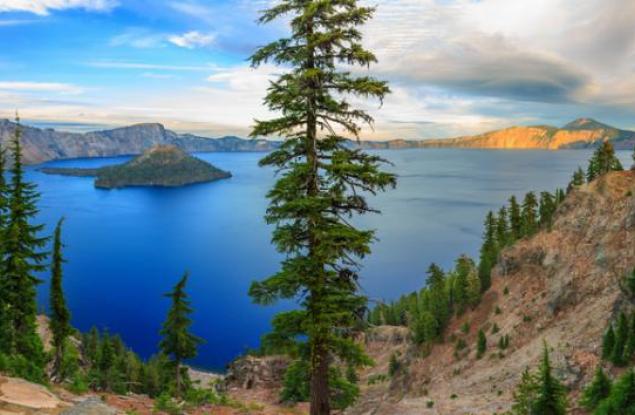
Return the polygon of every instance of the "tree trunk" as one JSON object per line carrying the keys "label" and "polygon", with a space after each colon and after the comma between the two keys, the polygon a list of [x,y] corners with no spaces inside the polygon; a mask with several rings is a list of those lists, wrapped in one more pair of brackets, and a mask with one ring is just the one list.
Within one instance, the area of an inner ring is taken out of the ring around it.
{"label": "tree trunk", "polygon": [[330,415],[329,387],[328,380],[328,369],[329,371],[328,353],[324,345],[317,344],[314,349],[311,377],[310,415]]}
{"label": "tree trunk", "polygon": [[176,363],[176,398],[180,400],[181,394],[181,371],[180,373],[181,368],[180,361],[177,360]]}

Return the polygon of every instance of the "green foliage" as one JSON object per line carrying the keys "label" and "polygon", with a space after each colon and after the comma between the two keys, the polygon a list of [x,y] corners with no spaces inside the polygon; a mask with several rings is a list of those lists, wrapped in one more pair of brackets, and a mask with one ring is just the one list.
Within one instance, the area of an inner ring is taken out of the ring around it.
{"label": "green foliage", "polygon": [[486,351],[487,347],[487,341],[486,336],[483,330],[482,329],[478,331],[477,344],[477,352],[476,356],[478,360],[479,359],[483,356]]}
{"label": "green foliage", "polygon": [[552,222],[553,216],[557,207],[555,198],[551,193],[547,192],[541,192],[540,196],[539,211],[540,225],[543,227],[550,227]]}
{"label": "green foliage", "polygon": [[491,285],[491,273],[492,269],[497,262],[498,252],[499,251],[496,239],[497,223],[494,213],[490,211],[486,216],[484,233],[483,238],[483,244],[480,252],[479,271],[478,273],[481,284],[481,291],[486,291]]}
{"label": "green foliage", "polygon": [[514,394],[514,403],[512,407],[511,414],[516,415],[565,415],[568,407],[566,390],[561,384],[553,375],[547,346],[545,343],[542,361],[537,373],[533,375],[527,367],[521,376],[521,380]]}
{"label": "green foliage", "polygon": [[594,415],[630,415],[635,414],[635,374],[631,368],[619,378],[613,385],[607,398],[600,402],[593,414]]}
{"label": "green foliage", "polygon": [[395,353],[392,353],[389,362],[389,366],[388,373],[390,377],[393,377],[400,371],[401,367],[401,363]]}
{"label": "green foliage", "polygon": [[538,202],[536,196],[534,192],[530,192],[525,195],[522,207],[522,236],[530,236],[537,232],[539,223],[538,211],[537,210],[538,206]]}
{"label": "green foliage", "polygon": [[605,399],[609,396],[612,387],[611,381],[603,371],[601,366],[598,366],[591,384],[586,387],[583,392],[579,403],[586,409],[590,411],[594,410],[599,405],[601,401]]}
{"label": "green foliage", "polygon": [[37,383],[46,383],[46,376],[44,370],[38,362],[31,361],[24,356],[19,354],[13,355],[7,355],[0,353],[0,372],[1,372],[10,376],[22,378]]}
{"label": "green foliage", "polygon": [[174,398],[167,393],[163,393],[156,398],[154,402],[154,411],[166,413],[170,415],[180,415],[183,413],[183,409]]}
{"label": "green foliage", "polygon": [[538,387],[536,397],[532,404],[532,413],[544,415],[565,415],[568,407],[567,398],[567,392],[560,382],[553,376],[547,345],[545,343],[541,365],[538,372],[537,381]]}
{"label": "green foliage", "polygon": [[514,400],[511,411],[511,415],[533,415],[532,411],[532,407],[537,398],[539,389],[538,380],[536,375],[530,372],[529,368],[525,368],[521,376],[521,380],[513,394]]}
{"label": "green foliage", "polygon": [[602,345],[602,357],[605,361],[612,357],[615,343],[615,333],[612,325],[610,325],[604,335]]}
{"label": "green foliage", "polygon": [[310,380],[310,367],[308,361],[301,359],[291,363],[286,371],[283,382],[283,386],[280,397],[281,401],[294,403],[297,402],[305,402],[309,400],[310,392],[309,388]]}
{"label": "green foliage", "polygon": [[[8,355],[22,355],[30,364],[44,368],[45,356],[41,341],[36,331],[36,317],[37,313],[36,296],[36,287],[40,282],[34,274],[44,270],[43,262],[47,255],[41,251],[48,239],[39,236],[44,226],[32,224],[38,212],[36,204],[39,198],[35,185],[25,180],[22,159],[21,136],[22,132],[19,119],[15,119],[18,125],[11,140],[11,148],[13,165],[10,170],[10,180],[7,186],[3,186],[0,191],[3,195],[0,208],[6,199],[8,210],[2,211],[3,235],[2,254],[0,264],[1,271],[0,284],[0,328],[3,335],[0,340],[0,351]],[[0,155],[4,158],[4,151]]]}
{"label": "green foliage", "polygon": [[509,200],[510,228],[512,242],[519,239],[523,237],[522,222],[522,216],[521,209],[519,205],[515,196],[511,196]]}
{"label": "green foliage", "polygon": [[623,170],[621,163],[615,154],[613,146],[607,139],[594,153],[589,162],[589,165],[587,171],[587,181],[591,182],[597,178],[611,171],[619,171]]}
{"label": "green foliage", "polygon": [[629,334],[629,327],[626,315],[622,312],[619,317],[615,332],[615,339],[613,347],[610,356],[610,360],[614,365],[619,366],[623,366],[626,364],[627,358],[624,354],[625,349]]}
{"label": "green foliage", "polygon": [[188,281],[188,275],[187,272],[175,286],[173,290],[164,295],[172,300],[171,307],[160,332],[163,337],[159,345],[161,352],[170,359],[169,366],[172,366],[175,374],[175,392],[177,397],[180,397],[183,391],[183,379],[187,377],[187,371],[183,369],[182,364],[184,360],[192,358],[197,355],[197,348],[204,340],[190,333],[190,328],[193,322],[189,317],[193,311],[185,289]]}
{"label": "green foliage", "polygon": [[[301,313],[282,313],[280,318],[290,320],[284,327],[296,326],[281,335],[292,341],[308,343],[311,382],[312,414],[328,414],[333,402],[345,404],[351,388],[329,373],[335,357],[348,365],[361,365],[369,361],[350,335],[359,327],[359,317],[364,315],[367,299],[358,293],[356,267],[358,260],[369,254],[374,232],[355,228],[347,218],[376,211],[367,204],[364,194],[372,194],[395,185],[395,175],[380,171],[381,158],[350,147],[338,130],[359,138],[362,123],[372,124],[372,117],[365,112],[351,107],[346,95],[381,99],[390,92],[387,84],[367,76],[356,76],[339,68],[343,65],[368,66],[376,61],[375,55],[363,48],[359,27],[372,17],[374,9],[359,6],[355,0],[337,0],[315,1],[283,0],[262,13],[260,22],[267,23],[284,18],[290,22],[290,35],[260,48],[250,59],[254,68],[271,61],[291,69],[272,81],[264,101],[269,109],[280,114],[278,118],[266,121],[257,121],[251,135],[285,137],[283,144],[261,160],[261,166],[271,166],[279,172],[279,179],[267,195],[271,202],[265,217],[268,223],[274,225],[273,242],[285,258],[276,274],[251,286],[250,294],[258,304],[269,305],[281,299],[293,299],[302,294]],[[332,392],[338,386],[347,392],[342,395]]]}
{"label": "green foliage", "polygon": [[50,293],[50,304],[51,308],[49,325],[52,333],[52,342],[54,350],[53,369],[54,375],[63,380],[74,373],[68,373],[68,369],[62,368],[62,365],[69,363],[61,361],[66,357],[65,348],[67,341],[73,330],[70,323],[71,315],[66,303],[62,285],[63,272],[62,267],[63,263],[61,233],[63,220],[60,220],[55,228],[52,260],[52,269]]}
{"label": "green foliage", "polygon": [[581,167],[579,167],[574,173],[570,182],[567,188],[567,192],[569,192],[574,189],[574,188],[582,185],[586,183],[586,179],[585,174]]}

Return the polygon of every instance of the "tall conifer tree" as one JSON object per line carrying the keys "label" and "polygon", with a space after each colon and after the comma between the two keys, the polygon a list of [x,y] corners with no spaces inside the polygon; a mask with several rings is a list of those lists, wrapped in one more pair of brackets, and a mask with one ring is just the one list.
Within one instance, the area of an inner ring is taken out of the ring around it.
{"label": "tall conifer tree", "polygon": [[160,343],[160,348],[163,353],[170,358],[175,371],[175,386],[176,396],[180,397],[183,390],[183,369],[182,364],[184,360],[196,357],[198,345],[202,344],[203,340],[189,332],[192,322],[189,316],[193,312],[187,294],[185,290],[189,274],[185,273],[181,280],[177,283],[173,290],[165,295],[172,300],[172,304],[160,333],[163,337]]}
{"label": "tall conifer tree", "polygon": [[66,303],[62,285],[63,273],[62,267],[64,261],[62,251],[63,246],[61,236],[63,219],[58,222],[55,229],[52,258],[52,269],[50,293],[50,326],[53,336],[54,358],[53,368],[56,375],[59,374],[61,367],[65,349],[66,339],[72,332],[72,328],[70,323],[71,315]]}
{"label": "tall conifer tree", "polygon": [[38,236],[44,226],[31,223],[38,212],[36,204],[39,198],[35,185],[25,180],[22,159],[21,135],[22,129],[16,116],[17,126],[11,144],[12,160],[13,164],[10,170],[11,175],[9,184],[8,201],[9,214],[7,220],[5,236],[5,255],[3,259],[2,270],[4,274],[3,295],[6,304],[5,311],[10,325],[6,333],[6,341],[9,353],[21,354],[37,365],[44,365],[43,345],[36,331],[37,304],[36,299],[36,287],[41,281],[35,277],[35,273],[44,270],[43,262],[47,255],[42,250],[48,239]]}
{"label": "tall conifer tree", "polygon": [[351,215],[374,212],[362,194],[375,193],[395,184],[395,176],[379,170],[382,158],[349,147],[343,133],[359,138],[361,123],[371,124],[373,120],[367,113],[350,105],[345,95],[382,99],[389,91],[387,84],[367,76],[354,76],[341,68],[341,64],[367,67],[376,61],[374,54],[362,47],[360,27],[373,16],[374,8],[358,6],[357,0],[283,0],[262,13],[261,24],[288,17],[291,28],[290,36],[276,41],[258,50],[250,59],[254,68],[269,61],[286,66],[290,70],[271,83],[265,102],[270,109],[281,113],[278,118],[268,121],[257,121],[251,136],[283,136],[285,140],[281,147],[261,160],[261,165],[275,167],[282,175],[268,195],[271,202],[265,219],[276,226],[272,241],[286,257],[279,272],[264,281],[253,284],[249,292],[256,302],[265,304],[302,295],[302,311],[282,314],[288,332],[280,334],[294,340],[308,342],[309,355],[311,415],[329,414],[331,409],[332,385],[344,383],[331,368],[336,356],[347,365],[356,366],[368,362],[359,346],[351,338],[366,305],[366,299],[357,293],[357,259],[369,254],[374,232],[355,228],[348,220]]}
{"label": "tall conifer tree", "polygon": [[536,196],[534,192],[530,192],[525,195],[522,207],[522,236],[529,236],[534,234],[538,229],[538,202]]}
{"label": "tall conifer tree", "polygon": [[603,175],[611,171],[621,171],[623,168],[620,161],[615,154],[614,148],[610,141],[606,140],[602,144],[594,153],[589,162],[589,165],[587,171],[587,181],[590,182]]}
{"label": "tall conifer tree", "polygon": [[548,349],[545,343],[543,352],[543,356],[537,379],[537,392],[535,400],[531,406],[532,410],[531,414],[552,415],[565,415],[567,410],[567,404],[566,391],[560,382],[553,376]]}
{"label": "tall conifer tree", "polygon": [[491,271],[497,261],[498,251],[498,247],[496,239],[497,223],[495,215],[490,211],[487,215],[484,226],[483,244],[480,251],[479,270],[479,277],[481,281],[481,289],[484,293],[491,286]]}
{"label": "tall conifer tree", "polygon": [[509,200],[510,205],[509,208],[510,232],[512,241],[516,241],[522,237],[522,216],[520,207],[515,196],[511,196]]}

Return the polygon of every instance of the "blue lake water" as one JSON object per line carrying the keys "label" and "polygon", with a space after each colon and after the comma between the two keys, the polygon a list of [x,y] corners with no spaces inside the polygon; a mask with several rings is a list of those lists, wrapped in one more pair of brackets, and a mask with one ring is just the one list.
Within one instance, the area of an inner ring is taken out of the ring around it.
{"label": "blue lake water", "polygon": [[[247,295],[250,282],[275,272],[280,258],[270,243],[270,229],[262,219],[267,203],[265,195],[274,180],[273,172],[256,166],[263,154],[245,153],[207,153],[198,156],[234,174],[229,180],[174,189],[136,188],[109,191],[94,189],[92,179],[45,175],[34,168],[29,168],[28,177],[37,184],[42,194],[40,219],[50,233],[58,218],[65,216],[64,240],[66,245],[65,287],[75,326],[84,331],[94,325],[120,334],[134,350],[147,357],[156,351],[159,330],[169,304],[162,294],[170,290],[186,269],[191,273],[189,290],[195,311],[193,332],[207,340],[193,364],[210,369],[222,369],[229,361],[248,348],[257,346],[261,335],[267,331],[272,314],[293,304],[264,307],[253,305]],[[398,188],[372,199],[372,204],[382,210],[383,214],[364,217],[356,221],[360,225],[377,229],[378,242],[373,246],[373,254],[364,261],[361,283],[369,298],[389,300],[423,286],[425,270],[431,261],[448,268],[459,254],[477,255],[485,212],[498,208],[513,194],[520,196],[530,190],[551,190],[566,186],[573,171],[579,166],[585,166],[590,154],[586,151],[499,151],[444,149],[417,150],[379,151],[395,165],[390,168],[400,176]],[[122,162],[128,158],[70,160],[47,163],[52,166],[93,167]],[[47,301],[47,284],[42,284],[38,298],[43,308]],[[626,166],[630,165],[630,154],[624,152],[619,154]]]}

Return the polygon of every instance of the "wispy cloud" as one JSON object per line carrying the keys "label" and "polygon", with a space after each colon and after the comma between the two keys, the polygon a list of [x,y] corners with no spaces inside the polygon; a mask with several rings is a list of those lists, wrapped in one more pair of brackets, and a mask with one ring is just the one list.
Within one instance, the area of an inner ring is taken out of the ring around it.
{"label": "wispy cloud", "polygon": [[63,83],[35,82],[9,81],[0,81],[0,90],[6,91],[27,92],[49,92],[72,95],[80,94],[84,91],[82,88],[75,85]]}
{"label": "wispy cloud", "polygon": [[204,34],[197,31],[191,31],[180,35],[175,35],[168,37],[169,42],[177,46],[189,49],[192,49],[200,47],[206,47],[212,45],[214,42],[216,37],[213,33]]}
{"label": "wispy cloud", "polygon": [[147,29],[141,28],[129,28],[122,33],[111,38],[109,44],[114,47],[125,46],[142,49],[162,46],[167,36],[165,34],[157,33]]}
{"label": "wispy cloud", "polygon": [[112,10],[120,3],[116,0],[0,0],[0,12],[15,11],[29,12],[39,15],[47,15],[53,10],[57,10],[74,9],[78,8],[88,11],[102,12]]}
{"label": "wispy cloud", "polygon": [[118,69],[129,70],[154,70],[177,71],[210,71],[215,69],[218,67],[212,64],[206,65],[171,65],[147,63],[119,61],[110,61],[106,60],[104,61],[97,61],[87,62],[86,65],[91,67],[98,68]]}
{"label": "wispy cloud", "polygon": [[39,20],[31,19],[13,19],[11,20],[0,20],[0,27],[20,26],[23,25],[31,24],[39,22]]}

